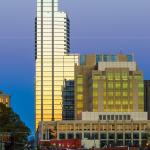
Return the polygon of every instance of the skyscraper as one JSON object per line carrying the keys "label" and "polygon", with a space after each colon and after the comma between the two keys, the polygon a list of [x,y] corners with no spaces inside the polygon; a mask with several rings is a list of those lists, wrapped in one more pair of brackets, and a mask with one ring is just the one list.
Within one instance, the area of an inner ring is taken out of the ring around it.
{"label": "skyscraper", "polygon": [[58,11],[58,0],[37,0],[36,28],[35,53],[36,64],[35,85],[35,114],[36,128],[39,121],[62,120],[62,89],[61,89],[63,85],[64,79],[69,80],[74,79],[74,64],[78,62],[78,55],[73,54],[69,54],[70,43],[69,40],[69,20],[66,13]]}

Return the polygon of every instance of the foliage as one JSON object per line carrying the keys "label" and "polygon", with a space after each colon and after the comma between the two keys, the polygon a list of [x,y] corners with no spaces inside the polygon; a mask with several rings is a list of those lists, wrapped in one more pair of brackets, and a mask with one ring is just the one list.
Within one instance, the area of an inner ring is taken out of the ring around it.
{"label": "foliage", "polygon": [[[9,142],[10,140],[9,144],[13,145],[13,147],[16,147],[12,149],[19,150],[23,149],[24,146],[27,142],[27,138],[30,133],[30,129],[22,122],[19,116],[19,115],[16,114],[11,108],[7,107],[3,104],[0,103],[0,133],[1,135],[6,134],[8,134],[10,137]],[[8,144],[6,143],[7,146],[5,147],[8,147]]]}

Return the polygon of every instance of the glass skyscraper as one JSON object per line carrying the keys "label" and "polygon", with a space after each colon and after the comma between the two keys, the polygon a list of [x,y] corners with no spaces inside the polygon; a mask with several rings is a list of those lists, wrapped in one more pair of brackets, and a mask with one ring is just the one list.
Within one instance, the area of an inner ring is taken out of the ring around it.
{"label": "glass skyscraper", "polygon": [[74,79],[74,67],[75,63],[78,63],[78,55],[74,54],[69,54],[70,43],[69,38],[69,20],[65,12],[58,12],[58,0],[37,0],[37,9],[36,20],[35,27],[36,25],[35,46],[36,44],[35,51],[36,49],[35,56],[36,65],[35,84],[35,115],[36,127],[38,126],[38,122],[41,121],[62,120],[62,87],[65,79],[70,80]]}

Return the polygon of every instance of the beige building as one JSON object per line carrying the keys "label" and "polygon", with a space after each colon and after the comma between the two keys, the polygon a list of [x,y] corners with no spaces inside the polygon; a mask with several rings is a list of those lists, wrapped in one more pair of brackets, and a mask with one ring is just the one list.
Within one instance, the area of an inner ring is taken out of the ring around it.
{"label": "beige building", "polygon": [[86,55],[80,56],[80,65],[76,65],[75,70],[75,106],[76,114],[75,112],[76,119],[81,119],[81,114],[83,111],[96,112],[144,112],[144,89],[143,74],[138,68],[133,55],[127,55],[120,54],[116,55]]}

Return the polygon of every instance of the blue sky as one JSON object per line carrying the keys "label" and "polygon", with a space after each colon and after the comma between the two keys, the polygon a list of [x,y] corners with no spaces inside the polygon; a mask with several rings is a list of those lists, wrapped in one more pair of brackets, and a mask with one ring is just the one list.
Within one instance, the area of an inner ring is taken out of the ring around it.
{"label": "blue sky", "polygon": [[[139,66],[142,71],[144,71],[144,75],[145,79],[150,79],[150,72],[149,67],[150,63],[149,59],[150,55],[150,8],[149,10],[150,0],[78,0],[60,0],[60,9],[67,12],[71,23],[71,52],[80,53],[118,53],[116,52],[129,53],[134,52]],[[21,117],[29,127],[33,130],[34,120],[34,28],[35,8],[36,4],[34,0],[6,0],[0,2],[0,57],[1,55],[0,63],[1,67],[0,80],[0,89],[5,91],[11,95],[11,103],[13,108]]]}

